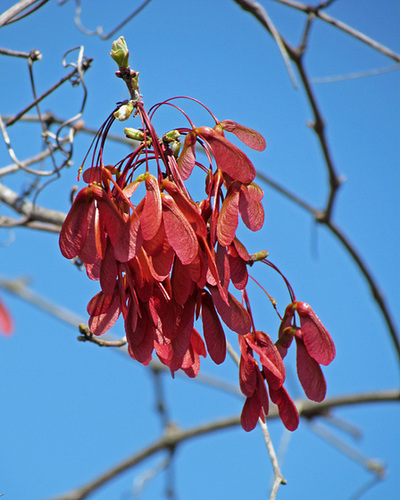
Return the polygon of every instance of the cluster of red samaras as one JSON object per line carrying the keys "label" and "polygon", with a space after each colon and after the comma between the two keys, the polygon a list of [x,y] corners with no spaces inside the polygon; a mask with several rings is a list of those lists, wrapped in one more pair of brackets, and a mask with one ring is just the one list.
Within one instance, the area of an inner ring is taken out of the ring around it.
{"label": "cluster of red samaras", "polygon": [[[68,259],[78,258],[84,263],[89,279],[100,281],[101,291],[90,300],[87,309],[90,316],[89,327],[93,334],[100,335],[110,329],[122,314],[130,356],[144,364],[150,363],[154,349],[161,362],[168,366],[173,373],[181,368],[189,377],[196,377],[200,367],[199,356],[206,356],[206,350],[215,363],[222,363],[226,355],[226,340],[222,323],[238,334],[241,354],[240,369],[240,385],[246,399],[242,414],[242,426],[247,431],[254,428],[258,420],[268,413],[268,389],[271,400],[278,405],[280,416],[285,426],[292,431],[297,427],[299,419],[296,408],[283,386],[285,379],[284,357],[293,339],[297,345],[297,362],[299,378],[307,396],[319,402],[325,397],[326,385],[320,366],[331,362],[335,354],[334,344],[325,328],[309,306],[292,298],[283,318],[278,339],[275,345],[266,333],[255,330],[246,289],[249,265],[259,258],[249,255],[245,247],[236,237],[239,215],[246,226],[254,232],[263,226],[262,190],[254,183],[255,169],[248,157],[225,137],[225,132],[231,132],[249,147],[262,152],[266,143],[258,132],[228,120],[220,122],[215,119],[215,128],[197,127],[177,129],[159,139],[151,123],[153,113],[147,114],[141,101],[134,105],[143,127],[134,132],[139,139],[137,147],[131,154],[115,165],[104,165],[102,153],[108,131],[115,118],[112,114],[100,130],[96,140],[91,167],[83,173],[83,180],[88,184],[77,195],[61,230],[60,241],[61,252]],[[196,165],[205,173],[205,198],[199,202],[193,202],[185,184]],[[201,146],[206,154],[208,166],[201,165],[196,158],[196,146]],[[201,315],[203,336],[196,331],[194,323]],[[230,284],[242,296],[240,301],[230,293]],[[300,319],[300,326],[296,326],[295,311]],[[181,149],[178,136],[185,136]],[[148,170],[151,163],[154,167],[154,175]],[[115,117],[121,115],[121,110],[116,110]],[[267,254],[262,252],[259,261]]]}

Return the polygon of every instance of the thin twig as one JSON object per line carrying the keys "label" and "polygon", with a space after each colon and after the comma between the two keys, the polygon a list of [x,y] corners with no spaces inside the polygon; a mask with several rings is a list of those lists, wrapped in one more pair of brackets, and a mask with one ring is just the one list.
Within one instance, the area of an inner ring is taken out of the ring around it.
{"label": "thin twig", "polygon": [[386,67],[373,69],[366,71],[346,74],[333,76],[323,77],[316,77],[312,78],[311,83],[316,84],[320,84],[333,83],[369,77],[383,74],[391,72],[400,70],[400,64],[395,65],[387,66]]}
{"label": "thin twig", "polygon": [[311,428],[315,434],[319,435],[324,441],[328,442],[346,456],[370,472],[382,479],[385,477],[386,471],[385,465],[381,461],[367,457],[334,434],[327,429],[316,423],[312,423]]}
{"label": "thin twig", "polygon": [[282,484],[287,484],[286,480],[283,476],[280,469],[276,453],[272,443],[268,429],[267,423],[262,421],[262,419],[259,419],[259,424],[261,428],[267,447],[274,473],[274,479],[272,488],[270,496],[270,500],[275,500],[278,490],[279,486]]}
{"label": "thin twig", "polygon": [[[63,495],[55,497],[51,500],[82,500],[102,486],[112,480],[125,471],[135,466],[157,453],[163,450],[167,450],[195,437],[209,434],[213,432],[226,429],[240,425],[240,416],[235,416],[218,420],[185,430],[180,429],[174,426],[170,428],[168,432],[148,446],[133,455],[110,469],[80,488],[71,491]],[[390,390],[378,392],[360,394],[356,394],[333,398],[329,398],[321,403],[317,403],[309,401],[299,400],[295,402],[300,415],[308,418],[312,418],[323,414],[321,407],[326,411],[334,407],[352,405],[375,402],[400,402],[400,390]],[[280,418],[278,412],[274,406],[271,408],[268,416],[268,420]]]}
{"label": "thin twig", "polygon": [[0,182],[0,201],[6,204],[16,212],[27,217],[27,221],[37,221],[46,223],[61,227],[64,221],[66,215],[62,212],[52,210],[33,204],[29,200],[22,198],[16,193]]}
{"label": "thin twig", "polygon": [[[21,0],[15,4],[2,14],[0,16],[0,27],[10,23],[16,16],[33,5],[40,0]],[[50,0],[42,0],[39,5],[32,9],[22,17],[29,14],[49,1]]]}
{"label": "thin twig", "polygon": [[99,25],[93,32],[84,27],[81,19],[81,15],[82,9],[80,0],[76,0],[75,23],[79,30],[83,33],[90,36],[94,35],[98,35],[102,40],[107,40],[113,36],[117,32],[131,20],[142,10],[149,4],[151,0],[146,0],[128,16],[120,23],[107,34],[104,34],[103,27]]}
{"label": "thin twig", "polygon": [[[400,361],[400,343],[399,336],[385,301],[375,280],[360,255],[349,241],[331,220],[337,193],[342,181],[336,171],[326,136],[325,123],[318,105],[311,83],[304,66],[303,60],[309,29],[306,27],[302,42],[296,50],[285,42],[286,51],[296,65],[313,113],[313,121],[311,125],[315,132],[322,150],[329,175],[330,188],[325,208],[321,210],[317,210],[284,188],[279,187],[279,191],[287,196],[293,201],[310,212],[318,223],[326,225],[348,251],[354,261],[369,285],[372,294],[386,322],[392,340]],[[269,30],[260,14],[259,4],[250,0],[244,0],[236,3],[244,3],[247,10]],[[312,8],[296,2],[282,0],[281,2],[304,11],[309,15],[314,15],[320,17],[323,13],[316,8]],[[349,28],[348,33],[355,36],[355,32]],[[382,47],[376,45],[370,44],[377,50]],[[268,182],[277,189],[277,183]],[[400,61],[400,55],[396,60]]]}
{"label": "thin twig", "polygon": [[325,220],[323,216],[323,211],[317,209],[278,183],[262,173],[258,172],[257,177],[264,182],[268,184],[287,198],[310,213],[318,223],[325,225],[335,236],[342,244],[357,266],[369,286],[371,293],[379,308],[389,331],[390,336],[397,353],[398,357],[400,361],[400,342],[398,333],[393,319],[385,299],[372,273],[359,252],[356,249],[349,239],[343,232],[334,222]]}
{"label": "thin twig", "polygon": [[380,53],[400,63],[400,55],[394,52],[390,49],[371,38],[348,25],[330,16],[323,11],[320,6],[312,6],[291,0],[275,0],[276,2],[303,12],[307,15],[311,13],[323,21],[333,26],[366,44]]}
{"label": "thin twig", "polygon": [[[34,107],[45,98],[53,92],[59,87],[80,72],[78,68],[74,68],[74,69],[61,79],[55,84],[46,91],[29,105],[26,107],[6,123],[6,127],[10,126],[17,122],[17,121]],[[82,64],[82,69],[84,73],[88,69],[89,69],[92,59],[89,58],[84,60]]]}
{"label": "thin twig", "polygon": [[290,63],[287,51],[287,44],[278,31],[267,13],[266,9],[261,5],[259,3],[252,0],[234,0],[242,9],[249,12],[260,21],[263,26],[264,26],[274,39],[280,51],[290,79],[295,89],[297,89],[298,85]]}
{"label": "thin twig", "polygon": [[237,416],[218,420],[185,430],[182,430],[176,427],[170,427],[168,431],[160,438],[156,440],[150,445],[101,475],[80,488],[54,498],[51,500],[82,500],[102,486],[122,473],[147,459],[157,453],[163,450],[168,450],[172,447],[176,447],[182,443],[190,439],[232,427],[240,425],[240,418]]}

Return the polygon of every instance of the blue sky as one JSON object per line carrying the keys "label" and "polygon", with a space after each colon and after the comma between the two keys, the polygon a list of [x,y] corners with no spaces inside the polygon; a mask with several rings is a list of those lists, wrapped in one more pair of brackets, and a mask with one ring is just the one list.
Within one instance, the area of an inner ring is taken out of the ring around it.
{"label": "blue sky", "polygon": [[[120,354],[76,341],[78,331],[1,290],[1,296],[15,318],[16,332],[12,338],[1,338],[0,491],[8,499],[45,499],[81,485],[153,441],[163,431],[155,409],[154,385],[149,370]],[[268,143],[262,154],[243,147],[258,169],[317,208],[324,205],[328,192],[327,174],[317,141],[307,123],[313,118],[303,90],[294,90],[277,47],[259,23],[230,0],[177,0],[173,3],[154,0],[113,38],[124,34],[131,51],[131,66],[140,72],[140,89],[147,107],[174,95],[188,95],[203,101],[219,119],[232,119],[260,131]],[[337,348],[337,359],[324,370],[331,396],[399,387],[399,365],[383,320],[366,284],[345,251],[324,227],[316,226],[310,216],[262,182],[266,223],[258,234],[241,227],[241,236],[251,252],[265,248],[290,281],[298,298],[311,304],[332,335]],[[337,170],[344,180],[336,201],[334,219],[362,255],[385,296],[393,316],[399,304],[399,147],[399,71],[369,77],[313,86],[327,127],[327,136]],[[73,23],[75,4],[71,0],[61,7],[53,0],[29,18],[0,30],[0,46],[25,51],[38,47],[44,58],[33,66],[39,94],[66,74],[61,65],[62,55],[73,46],[84,45],[86,55],[95,59],[85,78],[89,96],[83,118],[87,126],[98,128],[117,102],[127,98],[125,88],[114,75],[116,66],[109,56],[111,42],[83,35]],[[173,470],[177,498],[266,498],[270,487],[271,468],[259,428],[249,434],[236,428],[187,443],[178,449]],[[276,449],[287,446],[281,465],[288,484],[279,488],[278,499],[349,499],[372,479],[371,474],[317,435],[310,424],[303,421],[296,432],[288,434],[278,420],[269,425]],[[34,291],[86,319],[86,303],[99,289],[59,254],[57,235],[37,233],[28,229],[0,230],[0,276],[8,279],[27,277]],[[394,498],[400,489],[399,468],[400,410],[394,403],[337,409],[335,415],[358,428],[363,438],[356,440],[324,421],[317,422],[366,456],[387,464],[387,478],[366,493],[362,499]],[[314,22],[304,63],[311,78],[337,76],[393,66],[394,62],[325,23]],[[241,412],[242,399],[180,376],[173,380],[166,374],[162,377],[171,418],[183,428]],[[395,0],[354,2],[336,0],[327,12],[400,54],[399,5]],[[10,116],[32,101],[26,61],[0,56],[0,114]],[[74,164],[40,194],[38,204],[67,212],[71,187],[76,184],[76,172],[92,138],[84,134],[76,137]],[[82,2],[82,21],[90,31],[102,24],[107,33],[140,3],[122,0],[100,3],[93,1]],[[272,1],[260,1],[287,41],[297,45],[304,29],[304,16]],[[95,500],[130,497],[136,480],[162,460],[161,454],[125,474],[91,497]],[[40,130],[33,125],[13,126],[8,131],[18,156],[22,159],[41,151]],[[64,87],[43,103],[42,111],[50,110],[64,118],[78,112],[83,89]],[[255,323],[275,340],[279,323],[264,295],[250,288]],[[283,311],[289,299],[282,283],[270,269],[258,267],[256,274]],[[229,359],[217,368],[208,359],[202,363],[203,371],[237,386],[237,369]],[[155,124],[160,133],[184,125],[180,116],[167,110],[160,112]],[[146,485],[139,499],[162,498],[166,476],[162,473]],[[29,176],[20,174],[0,179],[19,193],[30,182]],[[206,114],[198,107],[182,103],[196,125],[211,125]],[[286,385],[293,398],[302,397],[293,361]],[[105,155],[114,163],[128,153],[126,147],[111,145]],[[4,145],[0,150],[0,166],[11,163]],[[124,125],[116,124],[113,133],[121,133]],[[11,215],[1,204],[0,215]]]}

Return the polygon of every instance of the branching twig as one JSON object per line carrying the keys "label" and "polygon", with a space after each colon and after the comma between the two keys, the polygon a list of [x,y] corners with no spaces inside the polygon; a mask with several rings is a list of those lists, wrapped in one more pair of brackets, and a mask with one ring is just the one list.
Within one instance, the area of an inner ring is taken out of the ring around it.
{"label": "branching twig", "polygon": [[[53,92],[64,83],[72,78],[79,73],[79,68],[75,68],[56,83],[21,111],[18,113],[6,123],[6,127],[10,126],[17,122],[17,121],[34,107],[45,98]],[[85,72],[90,66],[92,59],[84,59],[82,63],[82,71]]]}
{"label": "branching twig", "polygon": [[[309,32],[309,18],[303,39],[298,49],[292,47],[281,37],[285,44],[285,49],[297,67],[302,83],[313,113],[312,127],[315,132],[323,154],[328,172],[330,188],[325,208],[321,210],[315,209],[295,195],[290,193],[284,188],[279,187],[279,191],[284,194],[311,213],[317,222],[326,225],[349,253],[369,285],[372,294],[385,320],[392,340],[400,361],[400,340],[394,323],[389,312],[388,307],[380,291],[377,283],[360,255],[338,227],[332,221],[332,215],[334,204],[341,181],[336,171],[326,136],[325,123],[303,63],[303,56],[306,49],[306,43]],[[289,0],[275,0],[298,9],[310,15],[318,17],[345,31],[354,37],[360,39],[378,51],[400,62],[400,57],[366,36],[360,36],[358,32],[321,12],[321,7],[311,7]],[[259,4],[251,0],[233,0],[261,22],[266,28],[270,32]],[[269,181],[270,185],[277,189],[277,183]],[[266,179],[266,177],[259,174],[260,178]]]}
{"label": "branching twig", "polygon": [[98,26],[95,31],[91,31],[84,27],[81,20],[81,13],[82,9],[80,0],[76,0],[75,23],[79,30],[83,33],[90,36],[94,35],[98,35],[102,40],[107,40],[110,38],[137,15],[142,10],[149,4],[151,0],[146,0],[128,16],[120,23],[108,33],[104,35],[103,26]]}
{"label": "branching twig", "polygon": [[24,224],[31,221],[37,221],[61,228],[65,218],[65,214],[64,213],[52,210],[33,204],[29,200],[22,198],[16,193],[0,182],[0,201],[6,204],[16,212],[26,217]]}
{"label": "branching twig", "polygon": [[41,0],[38,5],[34,7],[27,12],[22,16],[17,17],[20,13],[27,9],[39,1],[40,0],[21,0],[15,4],[2,14],[0,16],[0,27],[15,21],[30,14],[42,6],[50,0]]}
{"label": "branching twig", "polygon": [[[231,417],[215,421],[185,430],[180,429],[176,427],[170,427],[168,431],[161,437],[148,446],[136,453],[131,457],[123,461],[80,488],[54,498],[51,500],[82,500],[102,486],[115,478],[122,473],[142,462],[157,453],[163,450],[167,450],[193,438],[240,425],[240,416]],[[322,414],[326,411],[334,407],[374,402],[387,402],[400,401],[400,390],[390,390],[386,391],[363,394],[356,394],[327,399],[321,403],[316,403],[309,401],[296,401],[296,405],[301,416],[307,416],[307,418],[313,418]],[[268,420],[277,419],[279,416],[275,407],[272,407],[268,416]]]}
{"label": "branching twig", "polygon": [[399,63],[400,61],[400,55],[394,52],[390,49],[364,34],[342,22],[330,16],[323,11],[320,6],[312,6],[291,0],[275,0],[276,2],[293,8],[303,12],[308,15],[313,14],[323,21],[333,26],[366,44],[375,50]]}

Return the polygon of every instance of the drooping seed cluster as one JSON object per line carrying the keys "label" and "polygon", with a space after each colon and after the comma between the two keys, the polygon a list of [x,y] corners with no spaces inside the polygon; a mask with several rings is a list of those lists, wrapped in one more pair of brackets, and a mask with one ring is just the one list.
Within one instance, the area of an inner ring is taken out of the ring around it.
{"label": "drooping seed cluster", "polygon": [[[251,256],[236,236],[239,219],[253,232],[263,227],[262,189],[254,183],[255,169],[248,157],[224,136],[226,132],[234,134],[246,145],[258,151],[265,149],[265,141],[260,134],[231,120],[219,121],[211,114],[215,127],[195,127],[175,129],[159,138],[152,124],[153,113],[162,105],[157,105],[147,114],[140,99],[119,106],[101,128],[95,141],[92,164],[82,175],[86,185],[76,196],[60,234],[60,250],[67,259],[78,258],[84,265],[89,278],[100,282],[101,291],[88,303],[89,327],[94,335],[103,335],[122,315],[130,356],[143,364],[149,363],[154,352],[173,373],[181,368],[189,377],[196,377],[200,368],[200,357],[208,353],[215,363],[222,363],[226,355],[226,338],[222,323],[238,334],[241,356],[239,373],[241,389],[246,398],[242,414],[242,426],[246,431],[254,428],[258,419],[268,413],[268,397],[277,404],[283,424],[292,431],[297,427],[299,419],[296,407],[284,388],[285,370],[283,359],[294,338],[297,346],[297,363],[299,379],[308,397],[319,402],[325,397],[326,385],[320,366],[331,362],[335,354],[334,345],[328,333],[309,305],[296,300],[290,287],[292,303],[287,307],[275,344],[266,333],[255,328],[247,292],[248,268],[258,260],[266,261],[266,251]],[[126,134],[137,141],[133,152],[113,165],[103,165],[103,152],[108,132],[114,120],[126,118],[134,111],[142,123],[139,129],[126,129]],[[186,185],[195,167],[204,170],[204,199],[194,202]],[[200,164],[198,147],[206,153],[207,165]],[[201,316],[202,337],[195,327],[195,322]],[[296,313],[301,325],[296,325]]]}

